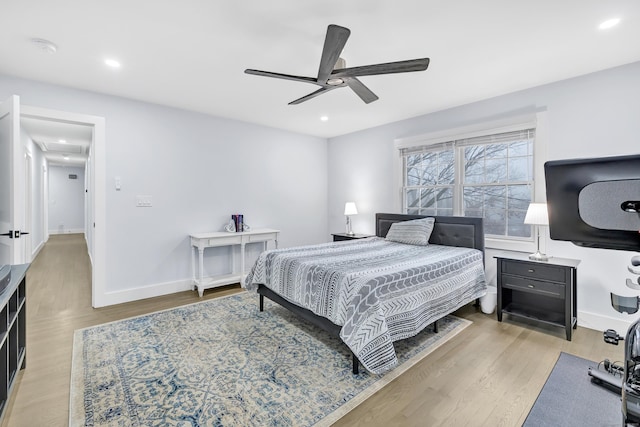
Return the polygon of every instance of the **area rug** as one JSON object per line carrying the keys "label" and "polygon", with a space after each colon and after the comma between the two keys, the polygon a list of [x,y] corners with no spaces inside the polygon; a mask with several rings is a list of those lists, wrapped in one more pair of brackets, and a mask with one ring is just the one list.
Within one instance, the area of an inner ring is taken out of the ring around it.
{"label": "area rug", "polygon": [[597,367],[597,363],[562,352],[524,423],[522,427],[582,427],[587,426],[610,427],[619,427],[622,421],[621,402],[621,395],[601,386],[592,383],[588,374],[588,367]]}
{"label": "area rug", "polygon": [[74,335],[69,426],[297,426],[330,425],[389,382],[468,326],[472,322],[449,315],[439,322],[439,333],[434,334],[429,326],[418,336],[395,343],[400,364],[382,377],[364,372],[353,376],[349,349],[339,340],[300,319],[275,303],[265,300],[265,312],[259,312],[257,294],[242,292],[237,294],[76,331]]}

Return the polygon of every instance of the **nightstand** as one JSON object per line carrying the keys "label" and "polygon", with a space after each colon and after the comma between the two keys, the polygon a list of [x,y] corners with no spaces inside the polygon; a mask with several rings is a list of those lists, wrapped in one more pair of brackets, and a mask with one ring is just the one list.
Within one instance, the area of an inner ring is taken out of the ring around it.
{"label": "nightstand", "polygon": [[363,234],[355,234],[351,235],[344,233],[333,233],[332,236],[333,236],[333,240],[334,242],[338,241],[351,240],[366,238],[370,237],[374,237],[373,235]]}
{"label": "nightstand", "polygon": [[578,260],[552,257],[547,261],[538,261],[530,260],[526,254],[511,254],[507,256],[496,256],[497,262],[497,313],[498,321],[502,321],[502,313],[507,313],[514,317],[518,317],[565,328],[567,340],[571,341],[572,329],[577,328],[577,300],[576,289]]}

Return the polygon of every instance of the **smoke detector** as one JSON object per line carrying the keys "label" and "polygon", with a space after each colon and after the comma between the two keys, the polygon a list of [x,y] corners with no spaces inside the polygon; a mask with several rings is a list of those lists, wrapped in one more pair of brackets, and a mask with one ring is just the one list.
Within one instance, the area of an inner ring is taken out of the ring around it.
{"label": "smoke detector", "polygon": [[32,40],[31,38],[31,43],[43,52],[49,54],[53,54],[57,52],[57,45],[52,42],[48,40],[39,38],[33,38]]}

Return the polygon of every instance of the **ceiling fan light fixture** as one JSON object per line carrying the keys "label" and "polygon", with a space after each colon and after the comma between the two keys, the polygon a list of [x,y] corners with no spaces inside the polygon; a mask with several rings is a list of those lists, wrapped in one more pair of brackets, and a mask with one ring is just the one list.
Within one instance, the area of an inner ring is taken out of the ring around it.
{"label": "ceiling fan light fixture", "polygon": [[358,79],[358,77],[386,74],[391,74],[421,71],[425,71],[428,67],[430,58],[422,58],[385,63],[374,64],[356,67],[346,68],[346,62],[340,56],[350,34],[350,29],[336,25],[328,25],[327,31],[319,65],[317,77],[309,77],[285,74],[253,69],[245,69],[245,73],[261,76],[314,84],[320,86],[316,91],[290,102],[289,105],[297,105],[338,88],[349,87],[364,103],[368,104],[379,99],[377,95],[373,92]]}

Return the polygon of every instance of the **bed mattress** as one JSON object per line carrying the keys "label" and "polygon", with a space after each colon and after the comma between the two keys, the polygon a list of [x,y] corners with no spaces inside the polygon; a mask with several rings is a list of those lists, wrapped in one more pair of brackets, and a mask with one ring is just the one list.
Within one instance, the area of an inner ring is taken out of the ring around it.
{"label": "bed mattress", "polygon": [[372,238],[266,251],[261,254],[243,284],[249,291],[262,284],[292,303],[309,310],[341,327],[340,336],[368,371],[375,373],[383,373],[398,364],[392,342],[416,335],[426,326],[486,293],[483,253],[475,249],[437,245],[418,246],[391,242],[376,237]]}

